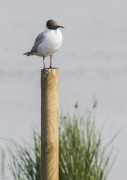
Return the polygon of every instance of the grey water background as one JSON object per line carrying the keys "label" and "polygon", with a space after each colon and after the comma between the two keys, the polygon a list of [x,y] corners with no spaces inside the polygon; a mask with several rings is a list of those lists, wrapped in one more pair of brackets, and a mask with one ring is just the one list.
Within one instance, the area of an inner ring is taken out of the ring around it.
{"label": "grey water background", "polygon": [[[106,121],[104,133],[104,144],[110,137],[109,133],[112,126],[112,134],[116,133],[122,126],[123,128],[115,142],[115,153],[119,153],[108,180],[127,180],[127,173],[126,169],[127,165],[127,0],[91,0],[87,1],[83,0],[63,0],[46,1],[16,0],[1,0],[0,3],[0,138],[12,138],[21,137],[28,141],[31,137],[32,127],[36,127],[40,130],[40,70],[43,66],[42,58],[36,57],[26,57],[21,54],[30,50],[36,37],[45,27],[45,22],[49,19],[53,19],[66,28],[61,30],[63,34],[63,43],[61,48],[53,57],[53,66],[59,67],[60,75],[59,85],[60,103],[60,110],[66,110],[73,111],[74,102],[78,101],[80,113],[91,110],[94,100],[93,95],[97,101],[99,105],[96,116],[97,122],[99,129]],[[9,170],[6,170],[6,174],[5,178],[13,179]],[[49,65],[49,58],[46,58],[46,64]],[[1,139],[0,144],[4,145],[5,141]]]}

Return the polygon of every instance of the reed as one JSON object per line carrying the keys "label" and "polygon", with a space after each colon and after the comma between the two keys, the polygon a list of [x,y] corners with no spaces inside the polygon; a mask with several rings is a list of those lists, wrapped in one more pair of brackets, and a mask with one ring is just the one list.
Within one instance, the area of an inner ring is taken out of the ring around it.
{"label": "reed", "polygon": [[[115,138],[117,134],[105,145],[102,143],[102,132],[98,131],[97,126],[96,128],[96,123],[92,115],[90,114],[86,117],[80,117],[75,114],[71,116],[68,112],[66,116],[60,116],[60,121],[59,146],[59,179],[62,180],[106,180],[110,172],[114,162],[114,159],[112,162],[111,160],[113,149],[111,147]],[[24,141],[20,144],[12,140],[6,143],[7,155],[9,152],[9,159],[7,159],[8,164],[9,168],[13,175],[15,180],[40,180],[41,156],[41,138],[39,133],[34,130],[33,133],[33,143],[29,144]]]}

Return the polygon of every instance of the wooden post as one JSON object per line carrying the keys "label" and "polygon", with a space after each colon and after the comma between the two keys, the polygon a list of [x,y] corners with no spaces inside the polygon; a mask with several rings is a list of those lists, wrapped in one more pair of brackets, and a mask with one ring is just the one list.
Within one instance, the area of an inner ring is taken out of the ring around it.
{"label": "wooden post", "polygon": [[58,160],[58,147],[59,149],[58,142],[58,71],[59,73],[58,69],[44,69],[46,70],[41,70],[41,180],[57,180],[59,179]]}

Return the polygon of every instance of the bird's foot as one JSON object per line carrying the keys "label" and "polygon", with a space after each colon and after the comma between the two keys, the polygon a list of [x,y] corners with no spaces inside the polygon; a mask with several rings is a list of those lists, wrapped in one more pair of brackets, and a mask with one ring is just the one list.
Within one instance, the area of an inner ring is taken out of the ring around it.
{"label": "bird's foot", "polygon": [[44,71],[46,68],[44,65],[43,67]]}
{"label": "bird's foot", "polygon": [[51,66],[49,66],[49,69],[53,69],[53,67]]}

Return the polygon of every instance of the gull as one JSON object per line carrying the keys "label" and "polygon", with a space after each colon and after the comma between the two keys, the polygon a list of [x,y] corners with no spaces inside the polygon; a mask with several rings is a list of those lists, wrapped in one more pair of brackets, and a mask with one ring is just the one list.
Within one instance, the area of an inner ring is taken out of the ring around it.
{"label": "gull", "polygon": [[53,20],[48,20],[46,23],[45,31],[41,32],[37,37],[31,50],[31,51],[24,53],[23,55],[29,56],[33,55],[43,57],[43,68],[46,69],[45,64],[45,57],[51,56],[50,57],[50,64],[49,68],[53,68],[52,65],[52,55],[61,47],[62,41],[62,34],[60,30],[58,29],[60,28],[64,28],[64,27],[59,25]]}

